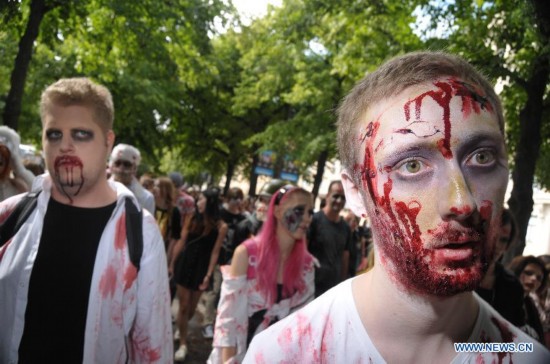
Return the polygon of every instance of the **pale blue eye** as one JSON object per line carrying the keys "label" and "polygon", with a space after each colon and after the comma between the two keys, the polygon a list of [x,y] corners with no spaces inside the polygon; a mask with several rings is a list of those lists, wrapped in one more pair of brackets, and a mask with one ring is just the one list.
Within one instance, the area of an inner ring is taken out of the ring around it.
{"label": "pale blue eye", "polygon": [[47,140],[52,141],[57,141],[61,139],[62,138],[62,134],[60,131],[56,130],[49,130],[47,131],[46,132],[46,136]]}
{"label": "pale blue eye", "polygon": [[93,132],[88,130],[76,129],[71,132],[73,138],[77,141],[88,141],[93,139],[94,135],[94,133]]}

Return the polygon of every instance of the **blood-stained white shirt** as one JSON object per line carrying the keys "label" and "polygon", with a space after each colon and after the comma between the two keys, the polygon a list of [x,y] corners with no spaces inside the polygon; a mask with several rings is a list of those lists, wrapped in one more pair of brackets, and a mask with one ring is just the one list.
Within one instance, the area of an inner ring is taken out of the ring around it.
{"label": "blood-stained white shirt", "polygon": [[[171,321],[167,266],[163,240],[153,216],[145,210],[143,214],[143,250],[139,273],[130,261],[126,239],[125,210],[125,197],[131,197],[135,205],[139,205],[132,193],[120,183],[109,181],[110,187],[117,192],[117,204],[102,234],[96,256],[89,297],[85,334],[83,363],[173,363],[172,326]],[[33,189],[42,188],[35,209],[15,236],[6,243],[0,250],[0,363],[17,363],[19,346],[23,333],[30,278],[41,238],[44,217],[50,197],[52,183],[49,175],[43,175],[34,180]],[[17,195],[0,203],[0,224],[4,221],[23,195]]]}
{"label": "blood-stained white shirt", "polygon": [[[237,352],[235,356],[226,363],[240,363],[245,355],[247,342],[249,317],[261,310],[267,309],[263,320],[255,331],[255,334],[265,330],[273,319],[280,320],[312,301],[314,297],[314,274],[313,259],[304,268],[302,274],[305,284],[305,290],[297,293],[290,297],[270,306],[263,293],[259,291],[256,278],[251,278],[249,274],[236,277],[230,274],[230,266],[221,266],[223,278],[220,301],[218,307],[213,342],[213,350],[208,359],[208,363],[222,363],[222,347],[235,347]],[[249,251],[249,264],[254,264],[255,258]]]}
{"label": "blood-stained white shirt", "polygon": [[[351,286],[352,278],[334,287],[305,307],[265,330],[254,338],[244,359],[244,363],[386,363],[372,342],[361,320],[353,299]],[[460,353],[453,359],[452,364],[467,363],[478,364],[505,363],[550,363],[550,353],[540,344],[501,317],[491,306],[474,294],[480,308],[476,323],[468,341],[470,343],[533,343],[533,353],[478,352]]]}

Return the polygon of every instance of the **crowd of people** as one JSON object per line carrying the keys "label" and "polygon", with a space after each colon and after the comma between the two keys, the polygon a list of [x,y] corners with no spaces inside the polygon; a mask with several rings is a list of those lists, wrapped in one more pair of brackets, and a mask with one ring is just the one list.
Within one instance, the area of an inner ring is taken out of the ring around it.
{"label": "crowd of people", "polygon": [[[142,154],[134,145],[116,144],[113,130],[114,110],[109,90],[85,78],[62,79],[46,88],[40,104],[47,174],[29,172],[18,158],[19,135],[7,127],[0,127],[0,242],[0,327],[0,362],[30,363],[52,359],[63,362],[183,362],[188,354],[188,325],[195,313],[200,312],[204,337],[213,341],[208,363],[331,362],[492,362],[550,362],[550,304],[550,256],[518,256],[506,267],[502,257],[518,236],[514,219],[503,203],[508,176],[500,101],[485,78],[461,58],[440,52],[420,52],[397,57],[366,76],[347,94],[338,111],[338,148],[344,167],[341,180],[332,181],[316,212],[312,193],[299,186],[275,178],[264,185],[256,196],[246,196],[240,187],[232,187],[224,195],[218,186],[190,192],[181,173],[137,175]],[[532,352],[458,351],[454,343],[533,343]],[[170,307],[177,300],[177,316],[172,318]]]}

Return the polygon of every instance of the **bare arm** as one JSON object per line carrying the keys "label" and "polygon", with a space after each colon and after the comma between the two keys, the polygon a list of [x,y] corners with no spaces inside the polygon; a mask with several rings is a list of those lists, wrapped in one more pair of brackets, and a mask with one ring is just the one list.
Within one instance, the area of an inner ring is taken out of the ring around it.
{"label": "bare arm", "polygon": [[[248,269],[248,253],[245,246],[241,244],[236,249],[233,255],[231,267],[231,275],[235,277],[245,275]],[[225,362],[231,358],[236,355],[236,347],[222,347],[222,361]]]}
{"label": "bare arm", "polygon": [[217,238],[211,253],[209,264],[206,276],[204,277],[203,281],[199,287],[199,290],[205,290],[208,288],[209,280],[213,273],[215,267],[218,260],[219,252],[224,239],[227,233],[228,228],[227,224],[222,222],[219,228]]}
{"label": "bare arm", "polygon": [[173,247],[171,254],[169,264],[169,275],[172,276],[173,274],[175,263],[179,255],[183,249],[187,238],[192,217],[192,214],[187,214],[183,225],[181,234],[180,239],[176,241]]}

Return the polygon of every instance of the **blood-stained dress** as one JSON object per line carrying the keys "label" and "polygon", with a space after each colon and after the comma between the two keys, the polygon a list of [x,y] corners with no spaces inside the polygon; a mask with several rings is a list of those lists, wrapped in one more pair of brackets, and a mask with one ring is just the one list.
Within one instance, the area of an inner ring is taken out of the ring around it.
{"label": "blood-stained dress", "polygon": [[213,350],[208,359],[208,363],[222,363],[221,347],[236,347],[237,352],[230,362],[239,364],[243,360],[247,347],[248,330],[249,318],[259,311],[266,310],[262,321],[254,331],[254,335],[264,330],[274,321],[280,320],[312,301],[314,297],[314,273],[313,260],[309,261],[302,271],[306,289],[302,292],[297,292],[291,297],[282,300],[270,307],[265,297],[258,289],[256,275],[257,246],[254,240],[250,239],[244,242],[249,256],[249,267],[246,275],[235,277],[230,274],[230,266],[221,266],[223,281],[221,291],[221,298],[219,302],[213,341]]}

